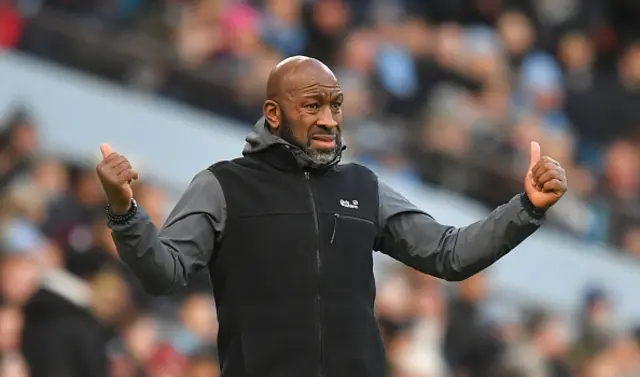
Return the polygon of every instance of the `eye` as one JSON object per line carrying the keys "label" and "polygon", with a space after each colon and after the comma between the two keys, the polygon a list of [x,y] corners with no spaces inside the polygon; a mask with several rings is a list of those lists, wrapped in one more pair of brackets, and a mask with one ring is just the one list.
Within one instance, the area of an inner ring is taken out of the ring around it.
{"label": "eye", "polygon": [[342,102],[336,102],[332,104],[332,108],[334,111],[338,111],[341,110],[342,104]]}
{"label": "eye", "polygon": [[314,102],[315,103],[310,103],[306,105],[306,109],[307,108],[311,110],[316,110],[320,108],[318,107],[320,107],[318,103]]}

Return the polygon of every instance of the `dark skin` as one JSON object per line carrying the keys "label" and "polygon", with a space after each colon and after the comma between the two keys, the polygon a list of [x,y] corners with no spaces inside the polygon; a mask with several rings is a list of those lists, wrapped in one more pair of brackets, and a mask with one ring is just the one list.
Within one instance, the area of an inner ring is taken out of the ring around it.
{"label": "dark skin", "polygon": [[263,106],[263,112],[268,125],[273,133],[294,144],[306,150],[327,151],[335,151],[341,136],[343,94],[336,78],[329,68],[319,61],[315,59],[299,56],[295,56],[287,59],[278,64],[272,71],[267,82],[267,99]]}
{"label": "dark skin", "polygon": [[[320,162],[330,162],[340,151],[343,94],[336,78],[330,69],[316,59],[300,56],[296,56],[284,60],[275,67],[268,78],[267,87],[267,99],[264,103],[263,110],[266,121],[272,133],[292,143]],[[541,209],[547,209],[556,203],[567,190],[567,179],[565,171],[558,162],[547,156],[542,156],[539,143],[531,142],[530,165],[524,183],[524,191],[534,206]],[[105,192],[112,211],[118,214],[128,212],[134,195],[129,184],[139,176],[126,157],[113,151],[109,145],[104,144],[100,147],[103,159],[96,167],[97,173]]]}
{"label": "dark skin", "polygon": [[541,150],[540,145],[536,142],[531,142],[530,164],[529,171],[525,179],[524,186],[525,192],[531,202],[536,208],[547,209],[556,203],[564,194],[567,190],[567,179],[565,170],[560,165],[557,161],[547,156],[541,156]]}
{"label": "dark skin", "polygon": [[119,153],[112,151],[111,147],[107,144],[103,144],[100,148],[103,159],[96,167],[97,173],[106,195],[109,204],[115,213],[126,213],[130,207],[133,196],[133,192],[130,183],[139,178],[138,172],[133,169],[127,158]]}

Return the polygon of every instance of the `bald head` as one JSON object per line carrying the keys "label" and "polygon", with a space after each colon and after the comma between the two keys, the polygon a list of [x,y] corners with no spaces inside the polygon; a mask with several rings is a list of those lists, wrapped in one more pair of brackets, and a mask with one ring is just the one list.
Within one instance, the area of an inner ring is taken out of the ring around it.
{"label": "bald head", "polygon": [[304,56],[294,56],[283,60],[271,71],[267,81],[266,94],[266,98],[270,100],[274,100],[285,97],[297,89],[302,89],[311,85],[322,83],[332,83],[337,86],[337,79],[331,70],[323,63],[316,59]]}
{"label": "bald head", "polygon": [[336,160],[342,150],[341,131],[343,95],[335,75],[326,65],[315,59],[302,56],[295,56],[281,61],[271,72],[268,79],[266,91],[267,98],[263,107],[264,116],[271,132],[302,149],[319,165],[326,164]]}

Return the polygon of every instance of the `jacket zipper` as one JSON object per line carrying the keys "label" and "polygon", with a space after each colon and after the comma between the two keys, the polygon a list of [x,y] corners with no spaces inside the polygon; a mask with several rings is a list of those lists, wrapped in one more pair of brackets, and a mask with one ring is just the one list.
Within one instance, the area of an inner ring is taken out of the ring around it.
{"label": "jacket zipper", "polygon": [[317,208],[313,191],[310,182],[310,172],[304,172],[305,180],[310,196],[313,211],[316,241],[316,265],[318,277],[318,288],[316,297],[317,313],[317,331],[319,350],[319,377],[324,377],[323,366],[323,337],[322,314],[322,298],[320,289],[321,275],[322,259],[321,261],[320,245],[319,222]]}
{"label": "jacket zipper", "polygon": [[330,244],[333,244],[335,238],[337,226],[337,222],[339,218],[343,218],[352,220],[357,221],[373,224],[373,221],[366,219],[354,216],[340,214],[335,212],[334,217],[332,235],[331,237]]}

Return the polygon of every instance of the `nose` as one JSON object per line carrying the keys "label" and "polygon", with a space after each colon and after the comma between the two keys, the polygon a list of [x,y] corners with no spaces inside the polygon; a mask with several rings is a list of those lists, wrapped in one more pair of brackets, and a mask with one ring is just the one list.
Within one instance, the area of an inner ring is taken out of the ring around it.
{"label": "nose", "polygon": [[324,127],[329,129],[337,127],[338,125],[337,121],[336,121],[334,112],[327,106],[328,107],[323,107],[320,113],[319,114],[319,118],[317,122],[318,127],[319,126]]}

